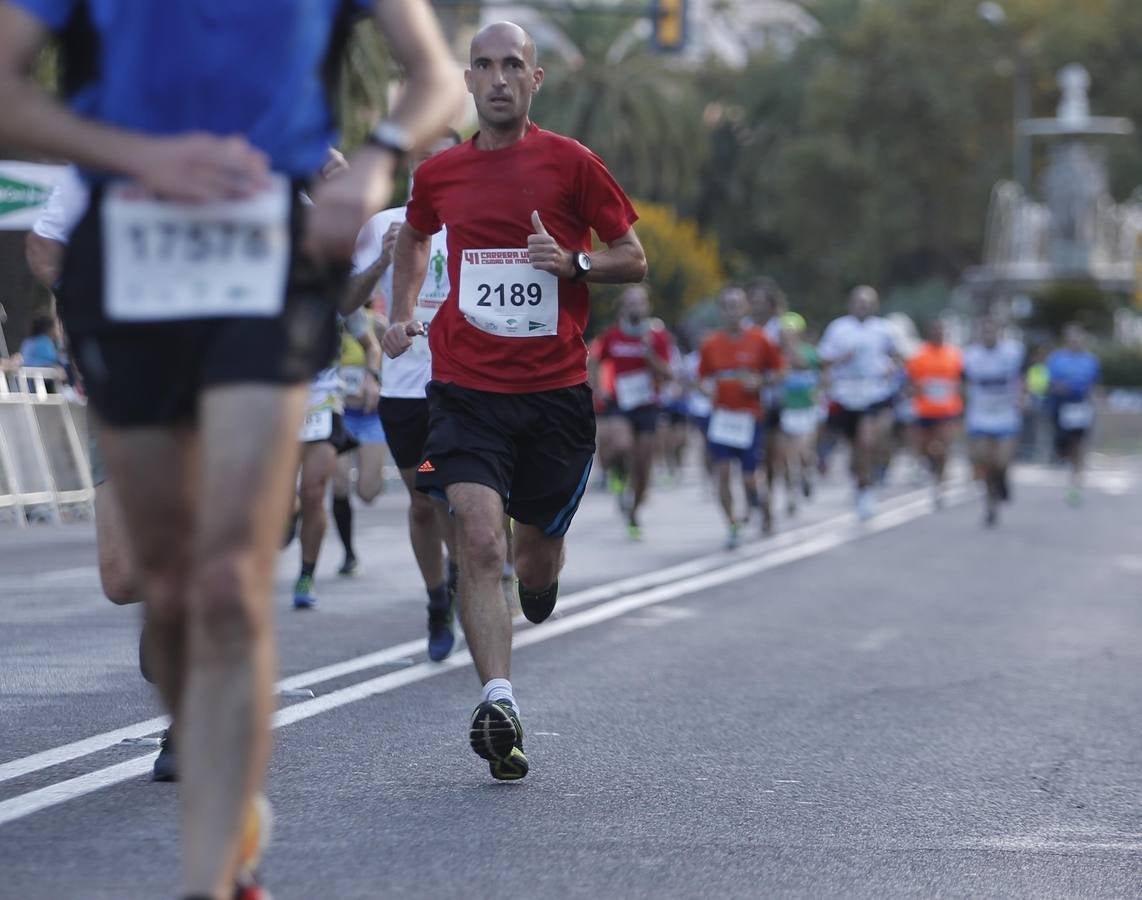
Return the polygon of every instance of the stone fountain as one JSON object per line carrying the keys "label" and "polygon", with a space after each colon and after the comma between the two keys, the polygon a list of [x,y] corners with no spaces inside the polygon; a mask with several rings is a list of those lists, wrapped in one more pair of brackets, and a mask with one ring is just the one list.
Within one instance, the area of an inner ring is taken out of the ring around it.
{"label": "stone fountain", "polygon": [[1089,94],[1090,76],[1081,65],[1069,65],[1058,74],[1061,97],[1056,118],[1023,120],[1018,126],[1022,135],[1047,143],[1048,163],[1039,182],[1039,200],[1011,181],[999,182],[993,190],[987,221],[983,265],[965,272],[965,286],[983,303],[1033,293],[1037,288],[1057,281],[1072,280],[1095,282],[1106,292],[1131,294],[1136,288],[1136,263],[1142,231],[1142,189],[1136,190],[1128,201],[1119,205],[1108,191],[1105,139],[1132,134],[1134,125],[1127,119],[1090,116]]}

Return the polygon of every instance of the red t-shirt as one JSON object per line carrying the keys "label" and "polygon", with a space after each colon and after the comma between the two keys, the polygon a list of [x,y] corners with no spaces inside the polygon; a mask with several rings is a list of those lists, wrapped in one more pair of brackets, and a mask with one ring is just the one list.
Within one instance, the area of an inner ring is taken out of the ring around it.
{"label": "red t-shirt", "polygon": [[[610,328],[597,338],[596,352],[599,361],[612,360],[615,377],[649,368],[648,367],[643,336],[629,334],[616,324]],[[661,329],[649,330],[651,348],[658,357],[665,362],[670,359],[671,343],[669,333]]]}
{"label": "red t-shirt", "polygon": [[464,250],[525,248],[532,230],[531,215],[537,209],[545,228],[563,249],[590,251],[592,228],[605,244],[622,237],[638,218],[633,206],[598,157],[576,141],[532,126],[522,140],[510,147],[491,151],[476,150],[475,139],[432,157],[417,169],[405,219],[421,233],[432,234],[447,226],[450,293],[431,324],[429,339],[435,380],[496,393],[530,393],[577,385],[587,381],[587,348],[583,338],[589,311],[589,289],[585,283],[559,279],[557,334],[540,337],[509,337],[488,333],[469,323],[459,308],[461,266]]}

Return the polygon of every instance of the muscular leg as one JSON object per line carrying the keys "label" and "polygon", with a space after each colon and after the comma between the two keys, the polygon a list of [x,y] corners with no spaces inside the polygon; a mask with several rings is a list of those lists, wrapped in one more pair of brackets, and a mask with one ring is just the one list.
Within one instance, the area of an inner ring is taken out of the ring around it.
{"label": "muscular leg", "polygon": [[730,526],[735,525],[733,492],[731,482],[732,460],[721,460],[715,463],[717,479],[718,497],[727,522]]}
{"label": "muscular leg", "polygon": [[338,456],[332,479],[332,507],[335,526],[343,547],[346,559],[355,558],[352,537],[352,510],[350,496],[351,484],[352,454],[348,453]]}
{"label": "muscular leg", "polygon": [[516,522],[514,526],[514,545],[516,570],[521,588],[535,592],[542,591],[552,586],[557,580],[565,558],[563,537],[555,538],[548,536],[540,529],[534,526]]}
{"label": "muscular leg", "polygon": [[358,472],[356,489],[358,497],[367,504],[371,504],[384,491],[384,477],[385,443],[362,443],[357,450]]}
{"label": "muscular leg", "polygon": [[129,550],[135,567],[136,582],[145,605],[148,622],[145,653],[150,671],[173,718],[179,718],[185,675],[187,585],[191,576],[193,537],[198,499],[196,484],[196,434],[188,428],[136,428],[122,429],[104,426],[100,438],[112,479],[100,487],[121,515],[124,528],[122,547]]}
{"label": "muscular leg", "polygon": [[656,432],[635,433],[633,441],[631,478],[633,501],[629,516],[632,524],[637,522],[637,514],[645,499],[649,484],[655,451],[656,443]]}
{"label": "muscular leg", "polygon": [[426,588],[431,591],[443,584],[445,579],[443,546],[452,527],[445,504],[417,490],[415,486],[416,468],[400,469],[400,474],[410,497],[408,515],[410,540],[415,558]]}
{"label": "muscular leg", "polygon": [[485,485],[463,483],[447,486],[446,493],[455,518],[455,542],[459,557],[461,593],[461,619],[472,656],[482,685],[494,678],[510,679],[510,667],[512,631],[510,614],[504,601],[501,580],[506,554],[503,500],[497,492]]}
{"label": "muscular leg", "polygon": [[202,487],[190,605],[189,670],[180,725],[186,825],[186,890],[193,895],[213,891],[221,897],[232,887],[241,830],[254,794],[261,786],[270,750],[270,718],[273,708],[273,677],[276,664],[273,629],[273,582],[281,522],[287,514],[297,460],[297,436],[307,389],[262,386],[222,387],[206,392],[202,402]]}
{"label": "muscular leg", "polygon": [[300,496],[301,502],[301,525],[300,532],[302,566],[316,566],[327,525],[327,518],[324,502],[326,489],[336,467],[337,457],[335,448],[326,441],[303,444],[302,451]]}
{"label": "muscular leg", "polygon": [[610,448],[607,460],[600,460],[607,467],[608,471],[613,470],[624,480],[630,475],[631,463],[635,437],[629,419],[624,415],[610,416],[609,437]]}
{"label": "muscular leg", "polygon": [[876,423],[874,415],[864,415],[859,420],[855,436],[852,442],[852,467],[858,488],[864,489],[872,485],[873,458],[876,438]]}
{"label": "muscular leg", "polygon": [[273,653],[270,620],[273,568],[296,468],[296,435],[302,415],[304,388],[248,387],[214,388],[202,398],[199,467],[193,433],[183,429],[109,429],[104,436],[113,481],[120,496],[148,608],[157,679],[180,728],[180,776],[183,782],[185,847],[183,891],[193,895],[229,896],[238,855],[238,838],[253,793],[261,782],[269,747],[269,717],[272,706]]}
{"label": "muscular leg", "polygon": [[94,507],[99,577],[104,594],[113,604],[120,605],[136,603],[142,599],[131,558],[123,512],[113,489],[109,483],[105,482],[95,487]]}

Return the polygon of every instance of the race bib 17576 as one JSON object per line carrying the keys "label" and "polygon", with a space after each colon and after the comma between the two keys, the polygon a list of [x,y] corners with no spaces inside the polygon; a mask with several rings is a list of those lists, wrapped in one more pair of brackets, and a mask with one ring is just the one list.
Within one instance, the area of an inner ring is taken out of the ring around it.
{"label": "race bib 17576", "polygon": [[249,199],[196,204],[174,203],[156,200],[136,184],[120,183],[108,188],[102,207],[104,238],[104,298],[106,316],[113,321],[150,322],[219,317],[272,317],[282,312],[290,257],[289,219],[291,202],[289,181],[276,174],[270,188]]}
{"label": "race bib 17576", "polygon": [[527,249],[480,249],[462,251],[459,293],[459,308],[469,323],[480,330],[502,337],[525,338],[557,335],[558,326],[558,278],[553,274],[536,269],[529,263]]}

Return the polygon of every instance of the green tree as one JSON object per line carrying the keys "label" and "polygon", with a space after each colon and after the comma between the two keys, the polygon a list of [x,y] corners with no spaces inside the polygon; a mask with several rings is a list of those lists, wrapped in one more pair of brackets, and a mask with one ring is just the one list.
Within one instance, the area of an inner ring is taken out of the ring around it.
{"label": "green tree", "polygon": [[555,58],[543,60],[547,79],[534,102],[533,117],[541,126],[577,139],[599,155],[628,192],[653,201],[672,203],[684,211],[692,203],[700,187],[699,175],[707,141],[693,78],[669,67],[662,57],[650,54],[637,40],[627,53],[617,60],[607,56],[628,39],[633,20],[618,16],[578,12],[552,15],[553,20],[581,52],[583,61],[575,66]]}

